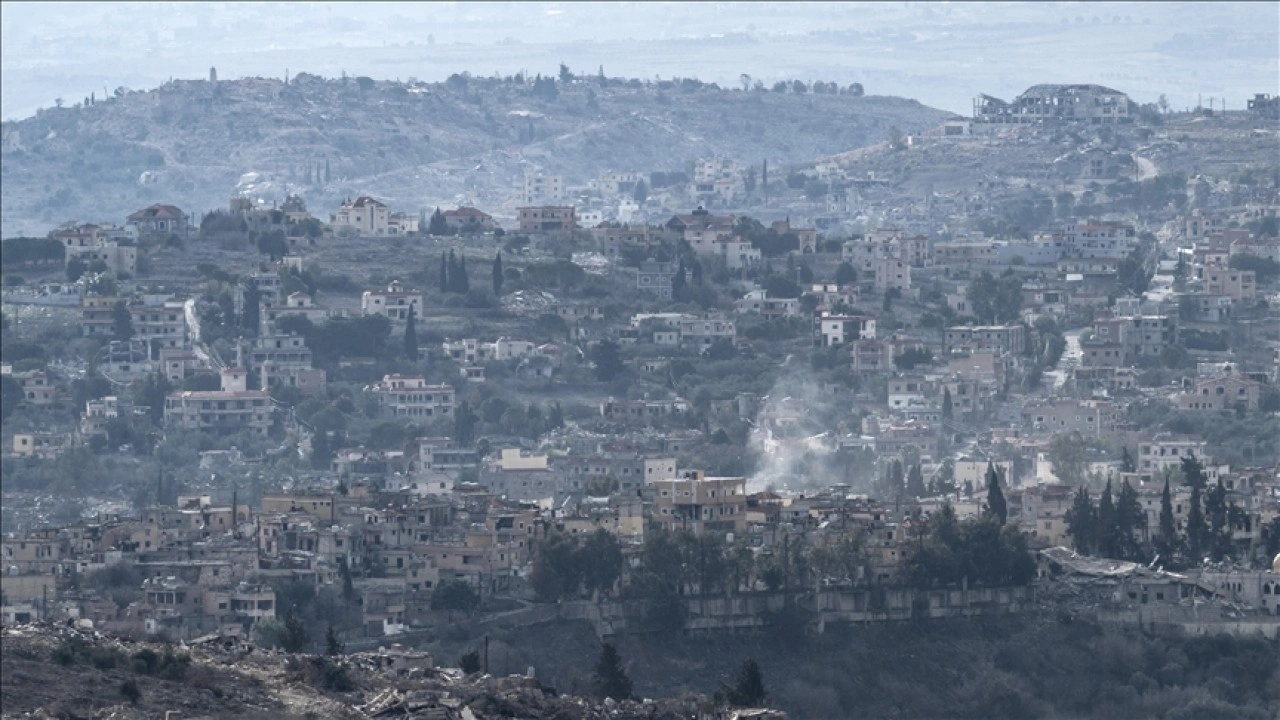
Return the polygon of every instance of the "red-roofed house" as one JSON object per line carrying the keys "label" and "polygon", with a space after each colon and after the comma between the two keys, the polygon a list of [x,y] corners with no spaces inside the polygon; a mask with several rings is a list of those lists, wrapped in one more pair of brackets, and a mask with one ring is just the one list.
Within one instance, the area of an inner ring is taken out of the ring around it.
{"label": "red-roofed house", "polygon": [[189,231],[188,216],[175,206],[163,204],[155,204],[128,215],[125,224],[136,227],[139,235],[164,235],[175,234],[184,237]]}
{"label": "red-roofed house", "polygon": [[454,210],[447,210],[442,213],[446,224],[450,229],[456,232],[481,232],[496,229],[497,225],[492,216],[475,208],[462,206]]}

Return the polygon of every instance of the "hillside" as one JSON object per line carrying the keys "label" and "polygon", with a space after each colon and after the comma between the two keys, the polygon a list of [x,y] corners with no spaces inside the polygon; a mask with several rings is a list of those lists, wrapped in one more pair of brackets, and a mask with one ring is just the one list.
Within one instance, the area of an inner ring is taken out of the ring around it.
{"label": "hillside", "polygon": [[608,170],[642,172],[683,169],[695,159],[720,154],[745,162],[797,163],[880,142],[894,125],[907,134],[936,126],[949,114],[900,98],[730,90],[689,80],[679,83],[589,79],[533,85],[512,80],[454,77],[444,84],[376,82],[368,78],[326,79],[304,73],[288,80],[259,78],[230,81],[178,80],[146,92],[119,90],[114,98],[46,110],[31,118],[3,124],[3,233],[40,232],[63,220],[121,219],[124,213],[154,202],[173,203],[196,213],[223,206],[247,172],[255,193],[282,198],[286,192],[300,192],[320,214],[347,196],[366,192],[386,198],[394,209],[413,211],[462,199],[500,212],[514,209],[516,184],[527,169],[562,174],[568,183],[581,183]]}
{"label": "hillside", "polygon": [[[499,718],[560,718],[564,720],[673,720],[690,717],[707,699],[692,695],[678,699],[602,701],[562,694],[526,674],[495,675],[434,666],[429,656],[396,648],[332,657],[282,654],[227,640],[180,646],[156,642],[138,642],[58,625],[38,624],[3,628],[0,718],[161,718],[171,711],[183,719],[206,720],[229,717],[256,719],[410,717],[448,720]],[[711,717],[731,717],[727,709]]]}

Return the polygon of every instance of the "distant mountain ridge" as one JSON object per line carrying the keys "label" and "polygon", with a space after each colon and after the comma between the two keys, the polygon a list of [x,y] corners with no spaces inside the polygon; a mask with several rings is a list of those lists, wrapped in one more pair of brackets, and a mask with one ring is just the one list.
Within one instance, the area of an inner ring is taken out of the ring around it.
{"label": "distant mountain ridge", "polygon": [[324,217],[345,196],[368,193],[386,199],[396,210],[413,211],[462,200],[495,210],[514,208],[517,183],[526,171],[562,174],[570,185],[608,171],[679,170],[698,158],[724,155],[745,163],[798,163],[883,141],[893,126],[908,134],[937,126],[951,114],[902,98],[727,89],[693,80],[652,82],[591,76],[568,81],[454,76],[444,83],[406,83],[347,77],[332,80],[302,72],[292,79],[176,80],[150,91],[117,91],[116,96],[46,110],[31,118],[2,124],[2,233],[40,233],[62,220],[121,220],[129,211],[156,202],[174,203],[193,215],[223,206],[244,179],[255,194],[281,199],[290,191],[303,195],[313,212]]}

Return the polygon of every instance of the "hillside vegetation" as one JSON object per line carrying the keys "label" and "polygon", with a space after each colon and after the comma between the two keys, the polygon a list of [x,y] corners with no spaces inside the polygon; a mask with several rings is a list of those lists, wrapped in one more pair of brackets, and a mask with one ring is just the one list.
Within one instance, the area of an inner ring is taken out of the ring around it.
{"label": "hillside vegetation", "polygon": [[907,134],[937,126],[948,114],[901,98],[788,91],[726,89],[692,80],[648,82],[597,77],[553,79],[451,77],[446,83],[377,82],[366,77],[330,79],[303,73],[289,79],[175,80],[148,92],[117,89],[111,98],[90,98],[3,125],[3,234],[42,233],[48,225],[68,219],[114,219],[153,202],[168,202],[195,213],[224,205],[246,173],[258,192],[283,198],[285,191],[300,191],[318,211],[359,192],[380,195],[398,210],[413,211],[462,199],[496,210],[514,207],[516,183],[527,169],[563,174],[569,182],[581,182],[609,170],[643,172],[684,168],[695,159],[720,154],[745,162],[795,163],[884,141],[892,126]]}

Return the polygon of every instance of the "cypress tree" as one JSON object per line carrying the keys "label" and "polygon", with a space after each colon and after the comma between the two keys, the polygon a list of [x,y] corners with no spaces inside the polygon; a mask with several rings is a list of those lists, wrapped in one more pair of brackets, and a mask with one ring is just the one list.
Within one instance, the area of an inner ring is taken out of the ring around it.
{"label": "cypress tree", "polygon": [[1187,552],[1191,564],[1197,566],[1202,562],[1207,530],[1202,504],[1201,485],[1195,484],[1192,489],[1187,519],[1186,536],[1186,544]]}
{"label": "cypress tree", "polygon": [[449,275],[448,271],[447,258],[446,254],[442,252],[439,271],[439,288],[442,293],[449,291]]}
{"label": "cypress tree", "polygon": [[611,698],[615,700],[631,699],[632,684],[623,667],[621,659],[615,647],[609,643],[603,643],[600,655],[595,667],[593,675],[593,684],[596,694],[603,698]]}
{"label": "cypress tree", "polygon": [[921,465],[918,463],[911,466],[907,476],[906,491],[908,495],[915,497],[921,497],[925,495],[926,491]]}
{"label": "cypress tree", "polygon": [[492,285],[495,296],[500,296],[504,279],[501,253],[499,252],[495,257],[492,268]]}
{"label": "cypress tree", "polygon": [[411,305],[406,320],[406,326],[403,339],[405,355],[409,360],[414,361],[418,360],[419,356],[419,352],[418,341],[416,335],[416,309]]}
{"label": "cypress tree", "polygon": [[996,516],[1002,526],[1007,522],[1008,511],[1006,501],[1000,485],[999,475],[993,464],[989,461],[986,473],[986,479],[988,494],[988,510]]}
{"label": "cypress tree", "polygon": [[1230,552],[1230,531],[1228,522],[1226,490],[1220,478],[1216,485],[1208,494],[1206,501],[1207,517],[1210,529],[1209,538],[1209,549],[1212,559],[1217,562]]}
{"label": "cypress tree", "polygon": [[1161,505],[1159,517],[1159,528],[1156,540],[1156,550],[1163,561],[1167,563],[1171,562],[1177,546],[1177,534],[1171,498],[1169,479],[1166,475],[1161,498]]}
{"label": "cypress tree", "polygon": [[466,267],[466,255],[460,257],[458,267],[458,271],[456,283],[456,291],[460,294],[467,294],[469,291],[469,279]]}
{"label": "cypress tree", "polygon": [[1095,527],[1097,512],[1092,500],[1086,488],[1080,485],[1075,495],[1072,506],[1065,515],[1065,520],[1076,551],[1083,554],[1092,554],[1096,534]]}
{"label": "cypress tree", "polygon": [[953,416],[953,400],[949,388],[945,388],[942,404],[941,415],[944,420],[951,420]]}
{"label": "cypress tree", "polygon": [[683,259],[679,263],[677,272],[672,280],[672,295],[673,299],[679,300],[683,295],[687,285],[686,272]]}
{"label": "cypress tree", "polygon": [[1100,554],[1105,557],[1113,558],[1119,555],[1119,544],[1117,520],[1110,482],[1109,478],[1098,505],[1097,542]]}

